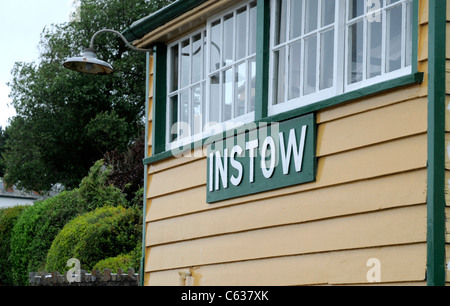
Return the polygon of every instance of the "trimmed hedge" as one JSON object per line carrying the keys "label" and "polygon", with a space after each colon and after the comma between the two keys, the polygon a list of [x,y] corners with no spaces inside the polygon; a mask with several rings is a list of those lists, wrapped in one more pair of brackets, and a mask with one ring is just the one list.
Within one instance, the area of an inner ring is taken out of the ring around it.
{"label": "trimmed hedge", "polygon": [[0,209],[0,285],[5,286],[11,286],[14,284],[12,276],[12,271],[11,266],[9,261],[9,257],[11,252],[11,245],[10,243],[12,230],[17,220],[21,214],[28,206],[17,206],[13,207]]}
{"label": "trimmed hedge", "polygon": [[141,211],[135,208],[113,207],[102,207],[78,217],[68,223],[55,238],[48,253],[45,269],[48,271],[58,271],[62,273],[69,270],[67,266],[67,261],[73,257],[81,261],[81,268],[87,271],[91,271],[96,263],[104,259],[128,253],[135,249],[141,238],[142,228]]}
{"label": "trimmed hedge", "polygon": [[11,253],[9,259],[11,265],[13,281],[15,285],[25,286],[28,282],[28,272],[42,271],[45,267],[47,254],[55,237],[69,221],[80,215],[105,205],[116,206],[122,205],[127,202],[120,190],[106,183],[109,172],[109,168],[105,168],[101,159],[91,169],[88,176],[82,180],[79,188],[72,191],[66,191],[56,196],[40,202],[36,202],[33,206],[28,207],[21,215],[17,221],[12,231],[11,240]]}

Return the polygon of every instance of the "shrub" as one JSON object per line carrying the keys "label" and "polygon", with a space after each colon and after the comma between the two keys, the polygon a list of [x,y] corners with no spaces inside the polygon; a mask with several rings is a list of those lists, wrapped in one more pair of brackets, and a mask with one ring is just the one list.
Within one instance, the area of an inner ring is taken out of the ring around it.
{"label": "shrub", "polygon": [[138,243],[136,247],[135,247],[133,251],[127,254],[121,254],[115,257],[110,257],[102,260],[97,263],[93,268],[93,270],[97,270],[103,272],[104,269],[110,269],[112,273],[117,273],[118,269],[121,269],[126,272],[129,268],[133,268],[137,273],[140,267],[140,262],[142,247],[142,243]]}
{"label": "shrub", "polygon": [[27,285],[28,277],[28,272],[39,271],[44,268],[46,255],[54,238],[68,221],[84,211],[84,206],[76,192],[64,192],[59,195],[40,202],[36,202],[33,206],[29,206],[21,215],[18,219],[12,231],[11,240],[11,251],[10,258],[13,280],[16,285]]}
{"label": "shrub", "polygon": [[59,271],[61,274],[69,269],[66,265],[67,261],[72,258],[77,258],[81,263],[82,269],[89,271],[93,269],[94,265],[101,260],[122,254],[131,252],[136,246],[141,237],[142,228],[141,213],[139,210],[133,208],[115,207],[102,207],[78,217],[69,222],[61,231],[54,240],[47,256],[46,271]]}
{"label": "shrub", "polygon": [[54,197],[38,202],[26,209],[18,220],[12,231],[11,242],[12,242],[10,258],[13,280],[16,285],[26,285],[28,280],[28,273],[44,270],[48,250],[49,250],[54,238],[69,221],[80,215],[106,205],[113,206],[119,206],[125,204],[125,199],[120,190],[106,183],[109,174],[108,169],[103,166],[103,161],[99,160],[91,169],[87,177],[83,179],[78,189],[71,191],[66,191]]}
{"label": "shrub", "polygon": [[11,238],[11,232],[15,223],[20,215],[24,211],[27,206],[15,206],[15,207],[0,209],[0,285],[4,285],[9,286],[13,285],[11,265],[9,261],[9,257],[11,252],[10,242]]}

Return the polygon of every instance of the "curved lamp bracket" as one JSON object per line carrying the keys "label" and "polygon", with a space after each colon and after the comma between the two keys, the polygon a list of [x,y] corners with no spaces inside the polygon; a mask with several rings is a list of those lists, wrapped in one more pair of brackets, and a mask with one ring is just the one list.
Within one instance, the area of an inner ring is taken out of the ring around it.
{"label": "curved lamp bracket", "polygon": [[102,33],[109,32],[109,33],[113,33],[119,36],[129,48],[135,51],[144,52],[148,52],[152,53],[152,50],[150,49],[146,49],[138,48],[129,43],[127,39],[119,32],[111,29],[104,29],[97,31],[92,37],[90,43],[90,49],[94,49],[94,41],[97,36]]}

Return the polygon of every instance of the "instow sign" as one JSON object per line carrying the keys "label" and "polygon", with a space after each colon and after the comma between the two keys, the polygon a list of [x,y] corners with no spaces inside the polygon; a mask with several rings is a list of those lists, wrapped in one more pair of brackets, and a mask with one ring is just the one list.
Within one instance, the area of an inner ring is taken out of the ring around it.
{"label": "instow sign", "polygon": [[299,184],[314,181],[316,168],[316,129],[314,113],[305,116],[278,123],[262,124],[258,127],[220,141],[214,142],[208,146],[208,155],[207,202],[212,203],[228,199]]}

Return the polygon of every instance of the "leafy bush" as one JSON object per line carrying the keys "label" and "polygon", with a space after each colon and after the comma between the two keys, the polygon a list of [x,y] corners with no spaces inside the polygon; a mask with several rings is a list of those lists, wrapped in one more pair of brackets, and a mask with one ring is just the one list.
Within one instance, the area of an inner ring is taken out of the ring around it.
{"label": "leafy bush", "polygon": [[141,215],[141,211],[133,208],[115,207],[102,207],[78,217],[68,223],[55,238],[49,251],[47,256],[46,271],[59,271],[61,274],[69,269],[66,265],[67,261],[72,258],[77,258],[81,263],[82,269],[89,271],[93,269],[94,265],[101,260],[111,257],[130,252],[135,248],[141,237],[142,228]]}
{"label": "leafy bush", "polygon": [[140,264],[141,253],[142,243],[138,243],[134,250],[127,254],[121,254],[117,256],[104,259],[98,262],[93,268],[93,270],[97,270],[101,272],[105,269],[110,269],[112,273],[117,273],[118,269],[121,269],[126,272],[131,268],[137,272],[139,270]]}
{"label": "leafy bush", "polygon": [[5,285],[9,286],[13,285],[11,266],[8,260],[11,252],[10,244],[11,236],[11,232],[15,223],[20,215],[26,208],[28,206],[15,206],[15,207],[0,209],[0,285]]}
{"label": "leafy bush", "polygon": [[26,209],[17,221],[12,231],[10,260],[12,271],[13,280],[16,285],[27,285],[28,273],[38,271],[44,270],[47,253],[51,246],[54,238],[69,221],[82,214],[106,205],[113,206],[119,206],[126,203],[125,199],[120,190],[112,186],[106,184],[107,177],[109,173],[107,168],[103,167],[103,161],[99,160],[91,169],[88,176],[82,180],[79,188],[72,191],[67,191],[46,200],[38,202]]}

